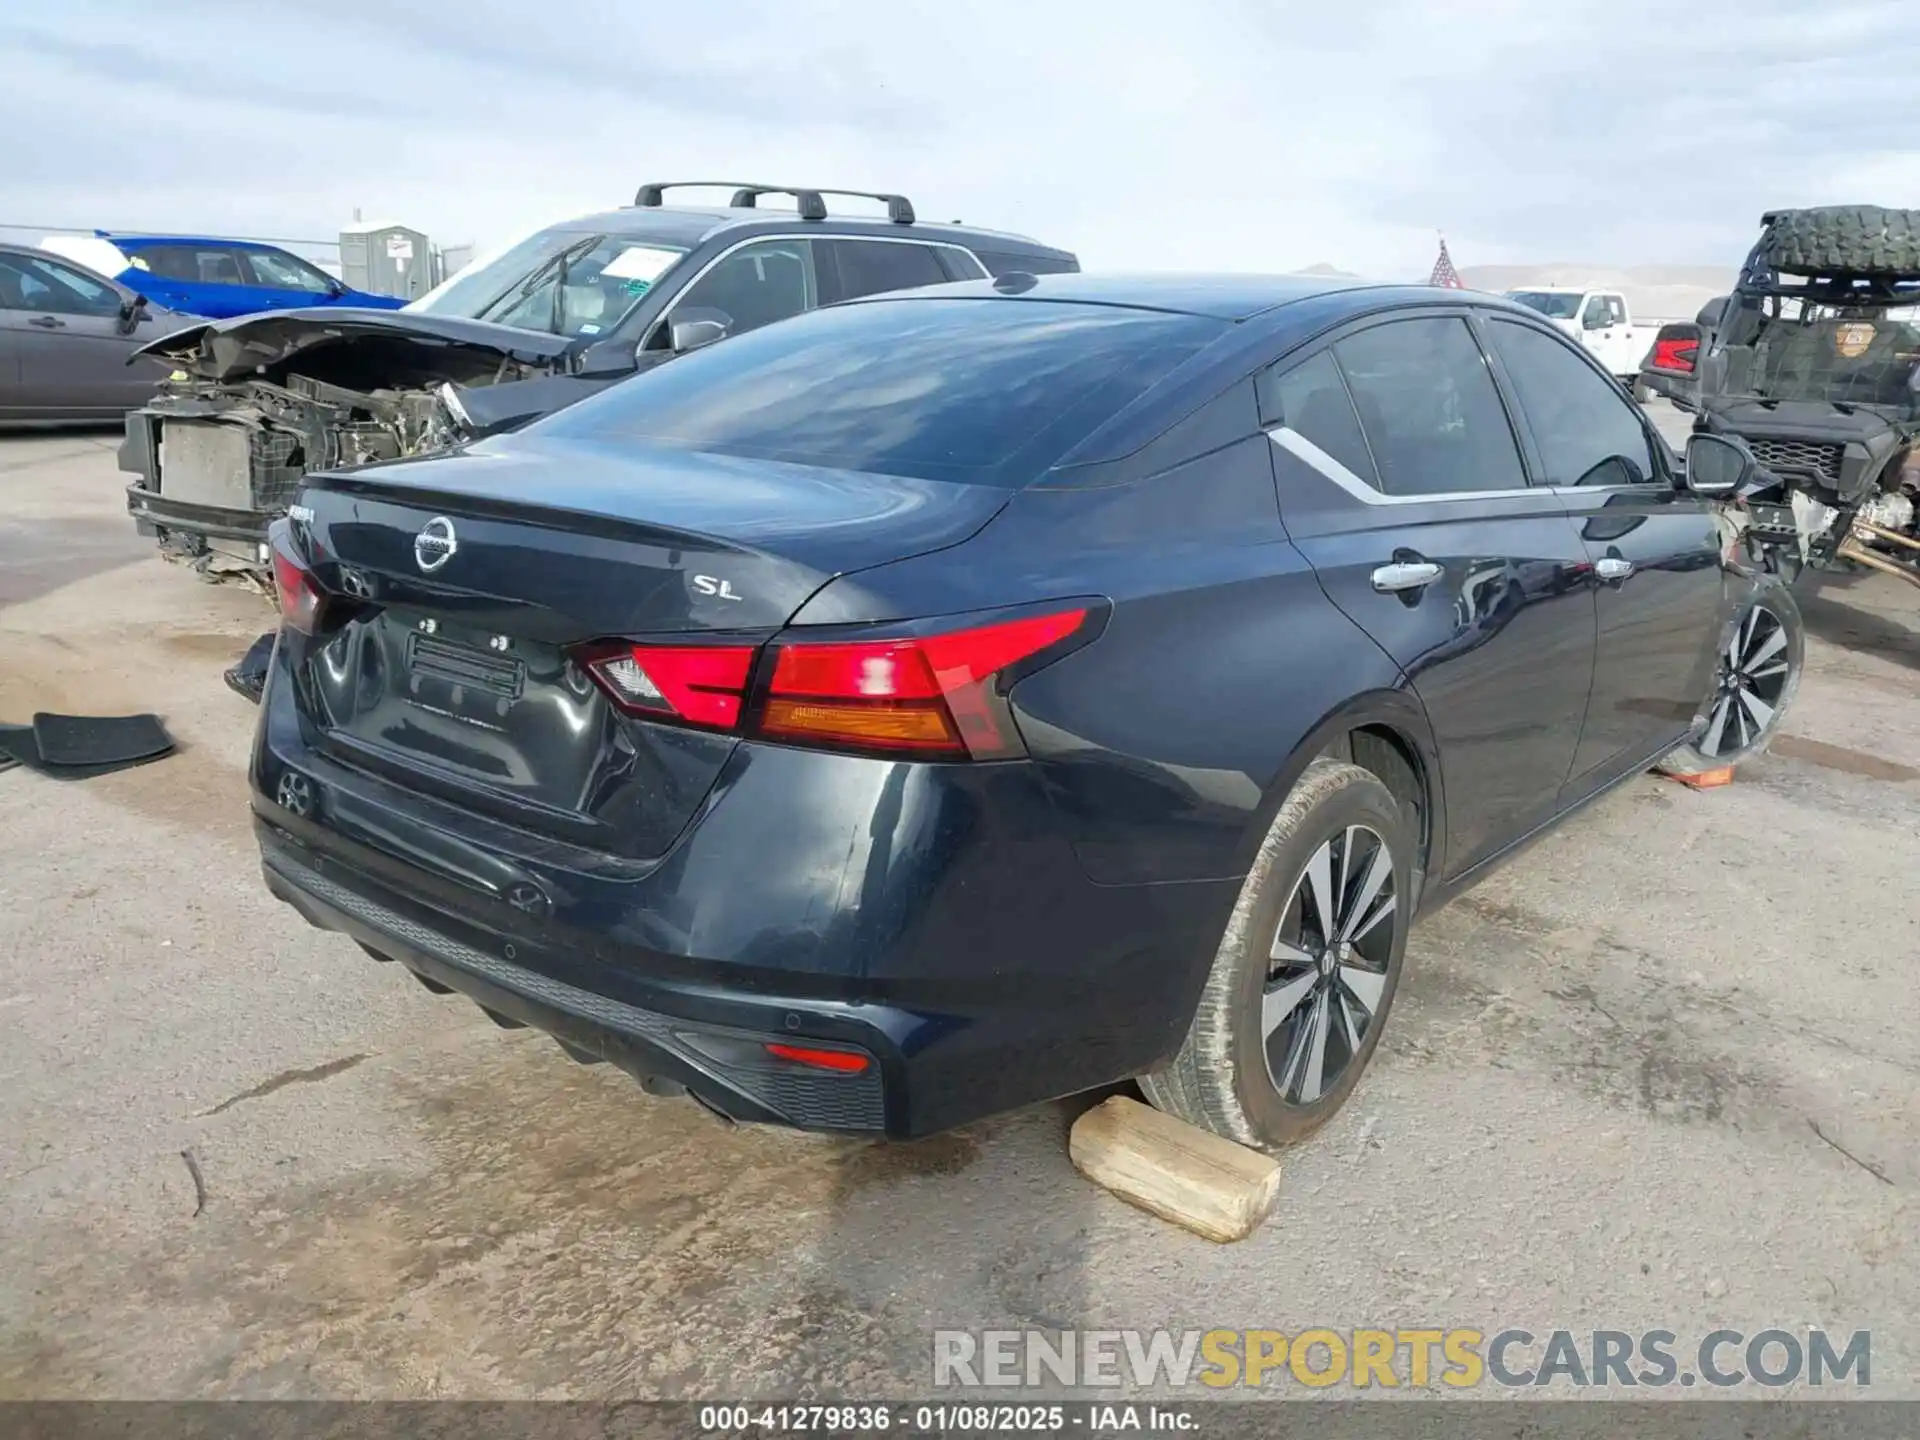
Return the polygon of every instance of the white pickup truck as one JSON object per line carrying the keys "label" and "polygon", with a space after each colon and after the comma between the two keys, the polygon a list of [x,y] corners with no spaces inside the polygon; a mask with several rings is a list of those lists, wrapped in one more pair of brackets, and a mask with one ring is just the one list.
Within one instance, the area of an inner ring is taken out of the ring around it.
{"label": "white pickup truck", "polygon": [[1611,373],[1631,387],[1650,348],[1658,326],[1635,326],[1624,296],[1615,290],[1538,287],[1505,291],[1506,297],[1538,312],[1569,334]]}

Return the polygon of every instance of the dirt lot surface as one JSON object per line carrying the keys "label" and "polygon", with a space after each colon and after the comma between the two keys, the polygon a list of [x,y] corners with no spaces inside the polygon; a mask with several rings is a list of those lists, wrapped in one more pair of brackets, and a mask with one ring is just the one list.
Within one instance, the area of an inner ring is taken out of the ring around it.
{"label": "dirt lot surface", "polygon": [[1807,601],[1811,666],[1785,737],[1730,788],[1697,794],[1651,776],[1628,784],[1416,931],[1403,992],[1378,1062],[1343,1115],[1288,1157],[1276,1215],[1250,1242],[1219,1249],[1136,1212],[1074,1175],[1062,1141],[1077,1104],[1049,1105],[914,1147],[887,1147],[720,1126],[689,1103],[650,1099],[609,1067],[580,1068],[535,1032],[501,1033],[467,1002],[437,998],[267,898],[248,831],[243,767],[254,713],[218,676],[268,620],[263,600],[163,565],[125,520],[109,436],[0,438],[0,722],[48,709],[161,711],[183,748],[158,765],[64,786],[19,769],[0,776],[0,1396],[728,1396],[809,1392],[927,1393],[932,1327],[1524,1326],[1530,1329],[1871,1329],[1874,1394],[1920,1397],[1920,597],[1878,579],[1832,583]]}

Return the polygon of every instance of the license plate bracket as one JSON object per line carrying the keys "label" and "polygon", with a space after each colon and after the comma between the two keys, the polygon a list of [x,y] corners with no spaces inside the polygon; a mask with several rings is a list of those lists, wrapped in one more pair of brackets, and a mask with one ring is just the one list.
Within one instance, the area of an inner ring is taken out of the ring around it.
{"label": "license plate bracket", "polygon": [[408,635],[405,657],[410,675],[417,679],[430,679],[511,701],[519,700],[526,686],[526,664],[520,657],[492,652],[434,635],[418,632]]}

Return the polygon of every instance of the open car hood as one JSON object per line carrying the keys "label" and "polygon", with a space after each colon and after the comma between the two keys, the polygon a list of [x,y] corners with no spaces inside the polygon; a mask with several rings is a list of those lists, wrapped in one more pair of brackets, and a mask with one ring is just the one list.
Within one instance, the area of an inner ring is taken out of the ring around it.
{"label": "open car hood", "polygon": [[559,371],[575,342],[569,338],[469,319],[394,310],[318,307],[271,312],[199,324],[171,333],[142,347],[136,354],[165,359],[201,378],[218,381],[242,378],[280,365],[302,352],[319,346],[368,339],[412,343],[427,352],[457,353],[470,365],[475,360],[509,360],[547,371]]}

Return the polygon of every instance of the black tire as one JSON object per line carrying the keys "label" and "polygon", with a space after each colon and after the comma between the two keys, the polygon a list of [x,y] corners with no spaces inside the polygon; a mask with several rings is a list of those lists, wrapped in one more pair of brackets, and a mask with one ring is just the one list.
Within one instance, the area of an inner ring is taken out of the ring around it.
{"label": "black tire", "polygon": [[[1402,970],[1413,890],[1414,843],[1404,809],[1375,774],[1351,763],[1321,758],[1308,767],[1272,822],[1233,911],[1182,1048],[1167,1066],[1141,1079],[1142,1091],[1156,1108],[1245,1145],[1271,1150],[1304,1139],[1336,1113],[1354,1088],[1381,1039]],[[1327,958],[1320,930],[1343,929],[1354,941]],[[1333,928],[1320,921],[1314,895],[1335,893]],[[1385,875],[1376,879],[1374,860],[1385,849]],[[1319,1036],[1319,1072],[1312,1069],[1315,1033]],[[1280,1017],[1271,1031],[1262,1019],[1270,1009]],[[1326,869],[1308,874],[1327,850]]]}
{"label": "black tire", "polygon": [[1920,275],[1920,211],[1867,206],[1833,206],[1781,212],[1767,229],[1763,241],[1763,257],[1776,269],[1802,274],[1835,271]]}
{"label": "black tire", "polygon": [[1723,637],[1714,683],[1691,740],[1664,759],[1659,768],[1677,774],[1697,774],[1738,765],[1763,753],[1776,735],[1799,687],[1804,663],[1804,623],[1789,583],[1778,574],[1760,577]]}

